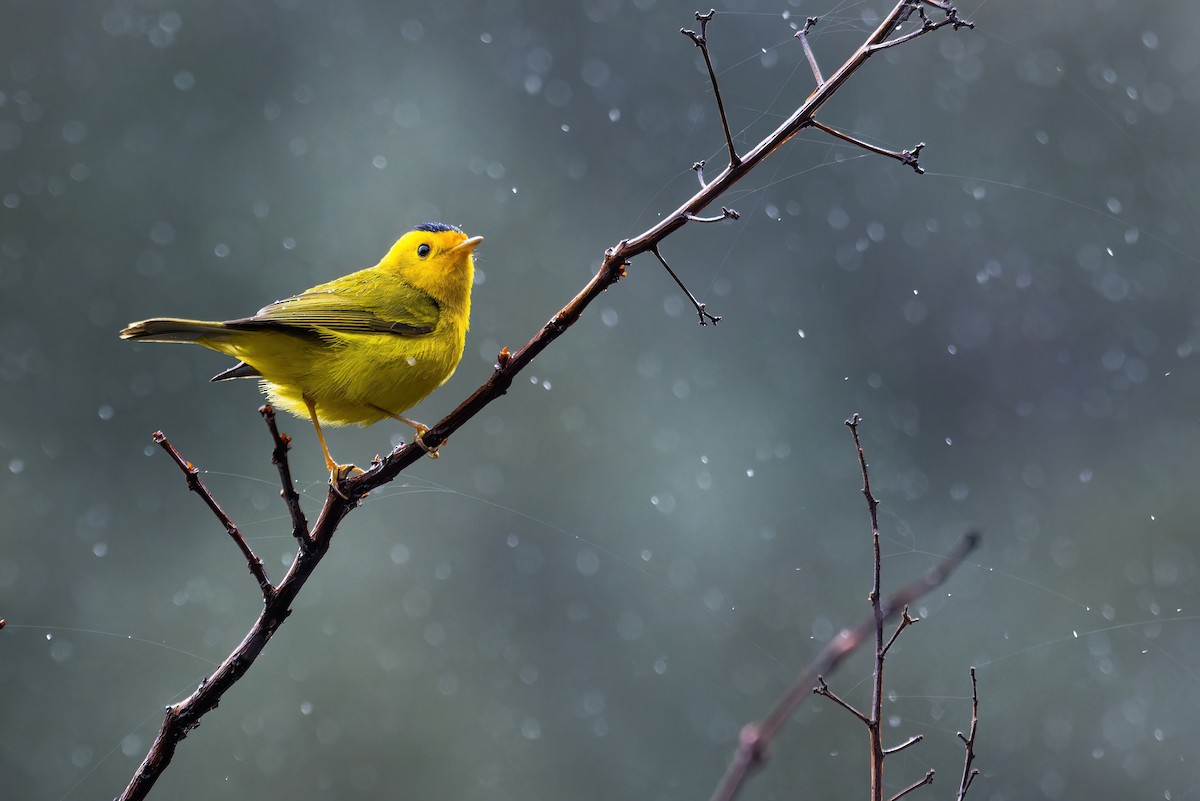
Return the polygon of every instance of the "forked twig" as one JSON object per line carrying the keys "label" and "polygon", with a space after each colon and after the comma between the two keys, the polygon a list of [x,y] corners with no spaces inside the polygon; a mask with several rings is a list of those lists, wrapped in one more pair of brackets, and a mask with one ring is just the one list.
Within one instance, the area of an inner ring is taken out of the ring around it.
{"label": "forked twig", "polygon": [[270,602],[276,590],[266,575],[263,562],[251,549],[238,528],[224,511],[199,477],[197,468],[185,459],[181,455],[160,430],[153,434],[153,439],[170,457],[183,473],[189,490],[198,494],[220,522],[246,559],[249,570],[258,583],[265,602]]}
{"label": "forked twig", "polygon": [[691,39],[696,46],[700,48],[706,65],[715,97],[727,144],[730,166],[736,166],[741,163],[733,142],[730,128],[708,46],[706,35],[707,24],[715,15],[716,11],[711,9],[708,13],[695,12],[695,19],[700,22],[700,33],[681,27],[681,33]]}
{"label": "forked twig", "polygon": [[976,675],[976,668],[972,665],[970,672],[972,687],[972,717],[968,735],[964,736],[962,732],[957,733],[958,738],[963,742],[965,751],[964,758],[964,765],[958,791],[956,797],[956,801],[963,801],[974,780],[979,774],[979,770],[972,768],[975,757],[974,749],[978,723],[978,699]]}

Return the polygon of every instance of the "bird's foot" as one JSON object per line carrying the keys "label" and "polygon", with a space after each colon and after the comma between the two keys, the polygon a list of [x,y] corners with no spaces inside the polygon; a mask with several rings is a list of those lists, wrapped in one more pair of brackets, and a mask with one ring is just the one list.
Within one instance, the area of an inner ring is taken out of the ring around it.
{"label": "bird's foot", "polygon": [[423,436],[428,433],[430,429],[426,426],[420,425],[414,436],[413,442],[425,451],[427,456],[433,459],[439,458],[439,452],[440,445],[432,448],[423,441]]}
{"label": "bird's foot", "polygon": [[349,497],[340,489],[341,482],[345,481],[350,475],[355,473],[360,474],[365,473],[362,469],[352,464],[341,465],[331,462],[327,465],[330,471],[330,478],[329,483],[332,491],[344,500],[349,500]]}

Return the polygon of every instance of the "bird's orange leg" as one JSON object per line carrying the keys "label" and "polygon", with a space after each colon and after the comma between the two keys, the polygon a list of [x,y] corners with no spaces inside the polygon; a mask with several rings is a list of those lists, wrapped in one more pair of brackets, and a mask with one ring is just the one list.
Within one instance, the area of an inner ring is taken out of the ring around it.
{"label": "bird's orange leg", "polygon": [[330,486],[341,496],[338,486],[339,482],[352,472],[363,473],[362,469],[352,464],[340,465],[332,458],[319,423],[315,403],[305,396],[304,401],[307,407],[319,441],[323,450],[327,468],[330,472]]}
{"label": "bird's orange leg", "polygon": [[426,452],[427,456],[435,459],[439,457],[438,451],[438,447],[431,448],[425,444],[422,438],[429,431],[429,427],[398,414],[389,411],[373,404],[369,404],[374,408],[381,413],[391,418],[402,422],[413,428],[415,432],[414,442]]}

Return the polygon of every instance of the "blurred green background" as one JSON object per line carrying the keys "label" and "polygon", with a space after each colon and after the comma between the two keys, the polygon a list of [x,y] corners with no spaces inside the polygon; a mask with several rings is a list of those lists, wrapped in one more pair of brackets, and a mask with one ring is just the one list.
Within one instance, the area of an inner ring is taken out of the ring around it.
{"label": "blurred green background", "polygon": [[[887,739],[927,738],[887,763],[892,793],[936,767],[937,783],[914,798],[951,798],[969,714],[969,665],[980,668],[979,799],[1197,798],[1200,674],[1195,496],[1200,400],[1196,203],[1200,12],[1193,1],[963,2],[977,31],[942,31],[876,56],[821,113],[823,121],[894,149],[925,141],[925,176],[815,133],[797,137],[722,201],[742,213],[740,222],[686,227],[664,244],[664,255],[723,323],[704,329],[659,265],[644,257],[493,406],[349,518],[289,619],[250,673],[186,741],[155,798],[691,799],[708,797],[745,722],[759,717],[826,640],[868,612],[870,533],[845,417],[859,411],[882,515],[888,585],[917,576],[969,527],[984,532],[984,546],[920,612],[888,662]],[[411,413],[432,424],[486,378],[500,346],[519,347],[593,274],[605,247],[647,228],[696,190],[692,161],[725,164],[719,122],[698,50],[679,34],[695,7],[665,0],[371,2],[2,1],[0,16],[0,539],[0,771],[5,799],[111,798],[125,785],[161,721],[161,708],[190,690],[242,637],[261,605],[239,553],[148,436],[161,428],[196,465],[278,579],[293,551],[254,383],[207,384],[229,361],[201,349],[120,343],[117,329],[147,315],[231,318],[376,260],[403,230],[432,219],[485,235],[468,350],[454,379]],[[794,31],[807,15],[823,16],[812,40],[827,75],[875,25],[888,0],[734,0],[708,28],[738,144],[749,148],[813,90]],[[868,782],[864,734],[842,709],[815,701],[799,712],[745,798],[857,797]],[[310,516],[325,493],[323,464],[308,422],[281,417]],[[331,431],[333,453],[363,464],[398,441],[400,425]],[[862,655],[829,681],[849,701],[866,704],[869,665]]]}

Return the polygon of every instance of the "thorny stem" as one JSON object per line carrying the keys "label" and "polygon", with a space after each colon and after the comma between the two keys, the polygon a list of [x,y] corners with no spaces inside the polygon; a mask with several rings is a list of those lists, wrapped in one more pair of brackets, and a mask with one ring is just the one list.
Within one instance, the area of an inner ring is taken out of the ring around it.
{"label": "thorny stem", "polygon": [[[701,164],[697,169],[701,189],[675,211],[650,228],[607,249],[599,269],[589,282],[524,345],[511,354],[506,347],[499,356],[489,379],[422,437],[426,448],[435,448],[492,402],[507,393],[515,377],[580,318],[587,306],[625,275],[629,261],[656,248],[664,239],[687,223],[687,214],[697,214],[712,204],[765,159],[813,122],[813,117],[894,31],[917,0],[899,0],[878,26],[844,63],[772,132],[742,157],[737,157],[727,131],[727,144],[734,157],[715,179],[705,182]],[[189,698],[168,708],[161,729],[142,764],[118,799],[125,801],[145,798],[171,760],[176,746],[249,668],[289,613],[291,603],[328,549],[342,519],[372,490],[388,483],[425,454],[425,448],[402,443],[363,474],[341,483],[345,496],[332,487],[308,537],[312,547],[300,543],[294,562],[240,645]],[[812,686],[815,677],[836,667],[869,634],[872,619],[832,641],[766,719],[744,731],[741,745],[714,798],[733,798],[746,776],[766,758],[766,746]],[[884,609],[889,618],[915,598],[937,586],[978,542],[978,535],[972,533],[963,538],[956,550],[922,580],[899,592]],[[924,1],[950,14],[953,7],[935,0]]]}
{"label": "thorny stem", "polygon": [[699,302],[683,283],[661,254],[656,244],[651,250],[671,276],[693,304],[698,314],[700,325],[705,326],[710,319],[714,326],[720,322],[722,317],[713,315],[706,310],[706,305]]}
{"label": "thorny stem", "polygon": [[742,161],[737,154],[732,138],[731,132],[708,47],[706,35],[707,24],[715,15],[715,10],[711,10],[707,14],[695,11],[695,19],[700,22],[700,33],[686,29],[680,29],[682,34],[689,37],[696,46],[700,48],[706,65],[715,97],[727,144],[730,166],[735,167]]}
{"label": "thorny stem", "polygon": [[266,575],[262,560],[251,549],[238,528],[221,507],[199,477],[197,468],[182,457],[162,432],[154,432],[153,439],[172,459],[184,475],[188,489],[198,494],[213,513],[242,553],[247,562],[248,568],[256,580],[266,602],[270,601],[276,590]]}

